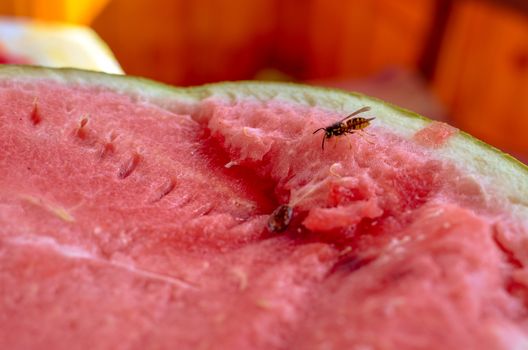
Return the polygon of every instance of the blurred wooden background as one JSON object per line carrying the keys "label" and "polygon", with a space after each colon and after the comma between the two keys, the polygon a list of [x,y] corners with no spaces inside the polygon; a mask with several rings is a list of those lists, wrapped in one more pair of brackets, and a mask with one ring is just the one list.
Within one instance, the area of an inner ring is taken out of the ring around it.
{"label": "blurred wooden background", "polygon": [[[346,82],[378,77],[389,69],[408,72],[424,83],[424,87],[444,106],[453,124],[485,141],[521,157],[528,157],[528,86],[528,2],[521,0],[286,0],[99,0],[81,10],[90,1],[80,1],[66,13],[58,14],[50,10],[51,3],[75,3],[67,0],[19,0],[17,9],[0,5],[0,13],[24,14],[23,2],[49,4],[27,14],[38,18],[70,20],[91,25],[109,45],[127,74],[146,76],[177,85],[192,85],[223,80],[262,79],[327,82],[346,87]],[[399,85],[394,82],[390,89],[397,90]]]}

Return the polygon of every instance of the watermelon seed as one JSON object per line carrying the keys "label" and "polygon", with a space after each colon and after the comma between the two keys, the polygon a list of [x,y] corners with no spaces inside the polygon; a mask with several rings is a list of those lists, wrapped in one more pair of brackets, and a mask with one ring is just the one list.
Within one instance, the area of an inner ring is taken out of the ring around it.
{"label": "watermelon seed", "polygon": [[162,185],[158,190],[158,194],[155,198],[151,203],[154,203],[159,201],[166,196],[171,192],[172,192],[176,185],[176,184],[175,180],[171,178]]}
{"label": "watermelon seed", "polygon": [[329,273],[332,274],[338,272],[346,272],[350,273],[355,271],[367,265],[376,260],[376,256],[360,256],[353,254],[346,254],[346,253],[340,256],[342,257],[334,264]]}
{"label": "watermelon seed", "polygon": [[82,118],[81,119],[80,124],[80,128],[83,128],[88,122],[88,117],[84,117]]}
{"label": "watermelon seed", "polygon": [[115,132],[111,132],[108,141],[104,143],[100,153],[100,158],[104,158],[107,154],[112,153],[114,152],[115,148],[115,147],[113,143],[116,139],[118,135]]}
{"label": "watermelon seed", "polygon": [[109,136],[109,142],[113,142],[117,139],[118,135],[116,132],[112,131]]}
{"label": "watermelon seed", "polygon": [[38,109],[36,98],[33,104],[33,108],[30,115],[30,119],[33,124],[34,125],[38,125],[42,120],[42,118]]}
{"label": "watermelon seed", "polygon": [[492,238],[495,244],[499,250],[504,256],[506,261],[512,266],[516,268],[522,268],[523,264],[521,260],[517,257],[514,251],[505,244],[504,239],[501,239],[501,228],[499,224],[495,223],[492,228],[493,229],[492,234]]}
{"label": "watermelon seed", "polygon": [[213,212],[213,211],[215,208],[215,207],[209,204],[205,209],[200,215],[202,216],[206,216]]}
{"label": "watermelon seed", "polygon": [[282,232],[286,230],[292,218],[293,208],[287,205],[281,205],[276,208],[270,216],[268,222],[267,227],[270,232]]}
{"label": "watermelon seed", "polygon": [[83,140],[86,139],[87,135],[87,133],[85,127],[87,125],[88,121],[88,117],[82,117],[80,121],[80,123],[79,127],[76,132],[76,136]]}
{"label": "watermelon seed", "polygon": [[115,149],[114,146],[111,142],[106,142],[103,146],[100,153],[100,158],[104,158],[107,154],[112,153],[114,150]]}
{"label": "watermelon seed", "polygon": [[136,168],[139,163],[140,159],[140,155],[136,153],[135,153],[124,163],[123,163],[119,169],[118,174],[118,178],[123,179],[127,178]]}

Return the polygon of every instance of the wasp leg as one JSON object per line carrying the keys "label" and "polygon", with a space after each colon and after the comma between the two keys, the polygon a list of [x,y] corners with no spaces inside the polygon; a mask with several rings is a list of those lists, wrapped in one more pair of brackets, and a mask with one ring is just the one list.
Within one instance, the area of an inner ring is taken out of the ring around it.
{"label": "wasp leg", "polygon": [[336,148],[338,141],[338,137],[334,137],[335,141],[334,142],[334,150]]}
{"label": "wasp leg", "polygon": [[[349,144],[349,149],[352,150],[352,144],[349,137],[347,137],[347,140]],[[349,134],[354,134],[354,132],[349,132]]]}
{"label": "wasp leg", "polygon": [[370,134],[363,130],[362,129],[360,134],[368,143],[373,144],[375,143],[373,142],[366,137],[366,135],[370,136],[371,137],[375,137],[374,135]]}
{"label": "wasp leg", "polygon": [[355,134],[353,133],[358,132],[358,135],[367,141],[368,143],[373,144],[375,144],[367,138],[362,130],[356,130],[358,131],[348,132],[348,134]]}

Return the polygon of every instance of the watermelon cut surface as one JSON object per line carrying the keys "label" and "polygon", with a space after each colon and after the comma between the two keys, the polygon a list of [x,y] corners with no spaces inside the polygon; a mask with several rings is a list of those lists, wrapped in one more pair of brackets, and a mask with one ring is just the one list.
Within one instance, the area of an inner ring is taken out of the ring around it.
{"label": "watermelon cut surface", "polygon": [[[330,90],[283,84],[227,83],[180,90],[141,79],[70,70],[12,67],[0,68],[0,274],[0,349],[522,349],[528,346],[527,204],[528,182],[526,166],[444,124],[432,122],[368,97]],[[321,150],[321,134],[312,135],[315,129],[329,125],[365,105],[372,109],[364,115],[376,118],[364,133],[329,139],[325,151]],[[268,219],[280,204],[294,208],[291,221],[283,233],[268,232]]]}

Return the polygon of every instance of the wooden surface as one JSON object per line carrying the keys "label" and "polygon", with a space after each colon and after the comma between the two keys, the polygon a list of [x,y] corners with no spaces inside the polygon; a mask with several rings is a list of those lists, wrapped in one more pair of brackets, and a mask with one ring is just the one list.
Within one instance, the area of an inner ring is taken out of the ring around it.
{"label": "wooden surface", "polygon": [[458,3],[452,17],[440,55],[434,81],[432,86],[437,95],[448,108],[456,125],[463,129],[484,140],[514,153],[528,155],[528,89],[528,18],[524,15],[505,8],[494,6],[490,3],[484,3],[467,1]]}
{"label": "wooden surface", "polygon": [[271,66],[297,79],[309,79],[329,77],[350,76],[364,77],[378,72],[389,64],[413,69],[419,59],[430,24],[429,18],[434,4],[433,0],[402,1],[384,0],[357,0],[353,1],[331,0],[232,0],[228,1],[208,0],[154,0],[147,3],[141,0],[113,0],[93,23],[94,27],[113,49],[118,59],[128,73],[146,75],[168,82],[186,85],[229,79],[250,79],[261,69]]}
{"label": "wooden surface", "polygon": [[89,24],[99,13],[110,0],[0,0],[0,14],[4,15],[27,17],[50,21],[60,21],[78,24]]}

